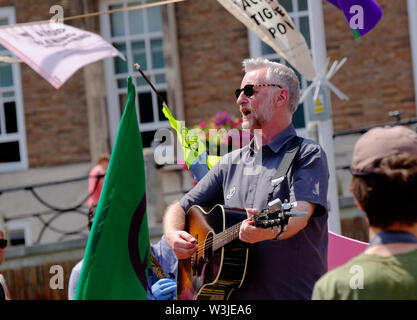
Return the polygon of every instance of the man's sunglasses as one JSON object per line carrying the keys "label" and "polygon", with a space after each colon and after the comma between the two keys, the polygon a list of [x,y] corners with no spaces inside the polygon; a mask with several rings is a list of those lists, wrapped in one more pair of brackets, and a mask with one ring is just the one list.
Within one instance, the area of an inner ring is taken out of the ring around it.
{"label": "man's sunglasses", "polygon": [[0,239],[0,248],[2,249],[6,247],[7,246],[7,242],[9,242],[5,239]]}
{"label": "man's sunglasses", "polygon": [[253,89],[255,86],[260,87],[267,87],[272,86],[282,88],[280,85],[276,84],[247,84],[249,85],[245,85],[243,88],[239,88],[235,90],[235,94],[236,98],[239,98],[240,95],[243,90],[244,94],[248,97],[250,97],[254,94]]}

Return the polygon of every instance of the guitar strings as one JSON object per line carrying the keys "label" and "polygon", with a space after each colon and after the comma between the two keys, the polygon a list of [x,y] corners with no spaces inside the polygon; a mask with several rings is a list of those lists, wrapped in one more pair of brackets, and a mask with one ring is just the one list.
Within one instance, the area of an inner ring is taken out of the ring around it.
{"label": "guitar strings", "polygon": [[[214,234],[214,236],[206,242],[203,242],[200,247],[200,243],[198,244],[197,255],[202,255],[203,252],[204,254],[205,249],[208,245],[213,247],[219,243],[223,242],[227,238],[232,236],[233,237],[236,233],[237,229],[240,229],[242,222],[239,223],[225,230],[218,234]],[[227,242],[229,242],[233,240],[237,238],[234,238]]]}
{"label": "guitar strings", "polygon": [[241,225],[243,221],[239,223],[217,234],[214,234],[212,238],[208,240],[201,243],[201,246],[199,242],[198,244],[197,255],[202,255],[204,252],[206,247],[212,246],[213,247],[227,239],[228,237],[232,237],[230,240],[225,243],[222,247],[228,243],[228,242],[232,241],[238,237],[235,237],[236,232],[239,230]]}
{"label": "guitar strings", "polygon": [[[229,237],[234,235],[238,226],[240,230],[240,224],[234,226],[218,234],[215,234],[214,237],[204,242],[200,245],[199,243],[198,247],[197,254],[200,255],[204,252],[206,247],[209,246],[214,246],[222,242]],[[230,241],[234,240],[235,239],[231,239]]]}
{"label": "guitar strings", "polygon": [[[233,237],[225,243],[220,247],[220,248],[237,238],[235,235],[238,230],[239,230],[241,225],[243,221],[217,234],[214,234],[212,238],[206,241],[202,241],[201,246],[199,242],[198,245],[197,252],[196,250],[197,255],[203,255],[204,251],[205,251],[206,247],[214,247],[218,244],[224,242],[229,237]],[[219,249],[218,247],[216,250]]]}

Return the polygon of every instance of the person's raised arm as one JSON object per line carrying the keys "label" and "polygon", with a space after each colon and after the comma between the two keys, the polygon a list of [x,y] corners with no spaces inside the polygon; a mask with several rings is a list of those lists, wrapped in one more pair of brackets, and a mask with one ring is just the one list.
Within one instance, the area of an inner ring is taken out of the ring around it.
{"label": "person's raised arm", "polygon": [[168,243],[171,247],[176,255],[178,259],[185,259],[190,257],[197,249],[197,240],[188,233],[184,231],[185,223],[185,216],[186,214],[180,204],[177,202],[169,206],[165,214],[163,223],[165,236]]}

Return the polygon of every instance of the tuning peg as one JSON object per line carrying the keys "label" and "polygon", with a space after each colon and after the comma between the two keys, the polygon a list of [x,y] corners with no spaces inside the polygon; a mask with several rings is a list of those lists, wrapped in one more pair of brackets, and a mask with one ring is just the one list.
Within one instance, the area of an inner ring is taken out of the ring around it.
{"label": "tuning peg", "polygon": [[278,198],[274,200],[269,202],[268,205],[268,209],[272,212],[278,211],[282,210],[282,203],[280,199]]}
{"label": "tuning peg", "polygon": [[284,212],[284,215],[289,217],[293,217],[304,216],[308,214],[308,212],[300,212],[292,211],[290,212]]}

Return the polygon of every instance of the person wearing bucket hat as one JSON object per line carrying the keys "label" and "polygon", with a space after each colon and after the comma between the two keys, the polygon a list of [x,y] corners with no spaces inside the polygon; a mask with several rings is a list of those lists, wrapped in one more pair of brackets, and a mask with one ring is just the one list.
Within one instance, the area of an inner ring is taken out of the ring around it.
{"label": "person wearing bucket hat", "polygon": [[312,299],[356,299],[360,300],[375,299],[417,299],[417,203],[416,199],[417,191],[417,134],[412,130],[402,126],[380,127],[372,129],[362,136],[355,145],[350,169],[353,176],[351,189],[358,207],[364,211],[369,224],[370,243],[365,252],[354,258],[341,267],[335,269],[321,277],[315,285]]}
{"label": "person wearing bucket hat", "polygon": [[[0,216],[0,263],[1,265],[4,260],[5,254],[5,249],[7,245],[7,236],[6,227]],[[9,300],[10,298],[9,294],[4,277],[0,273],[0,300]]]}

